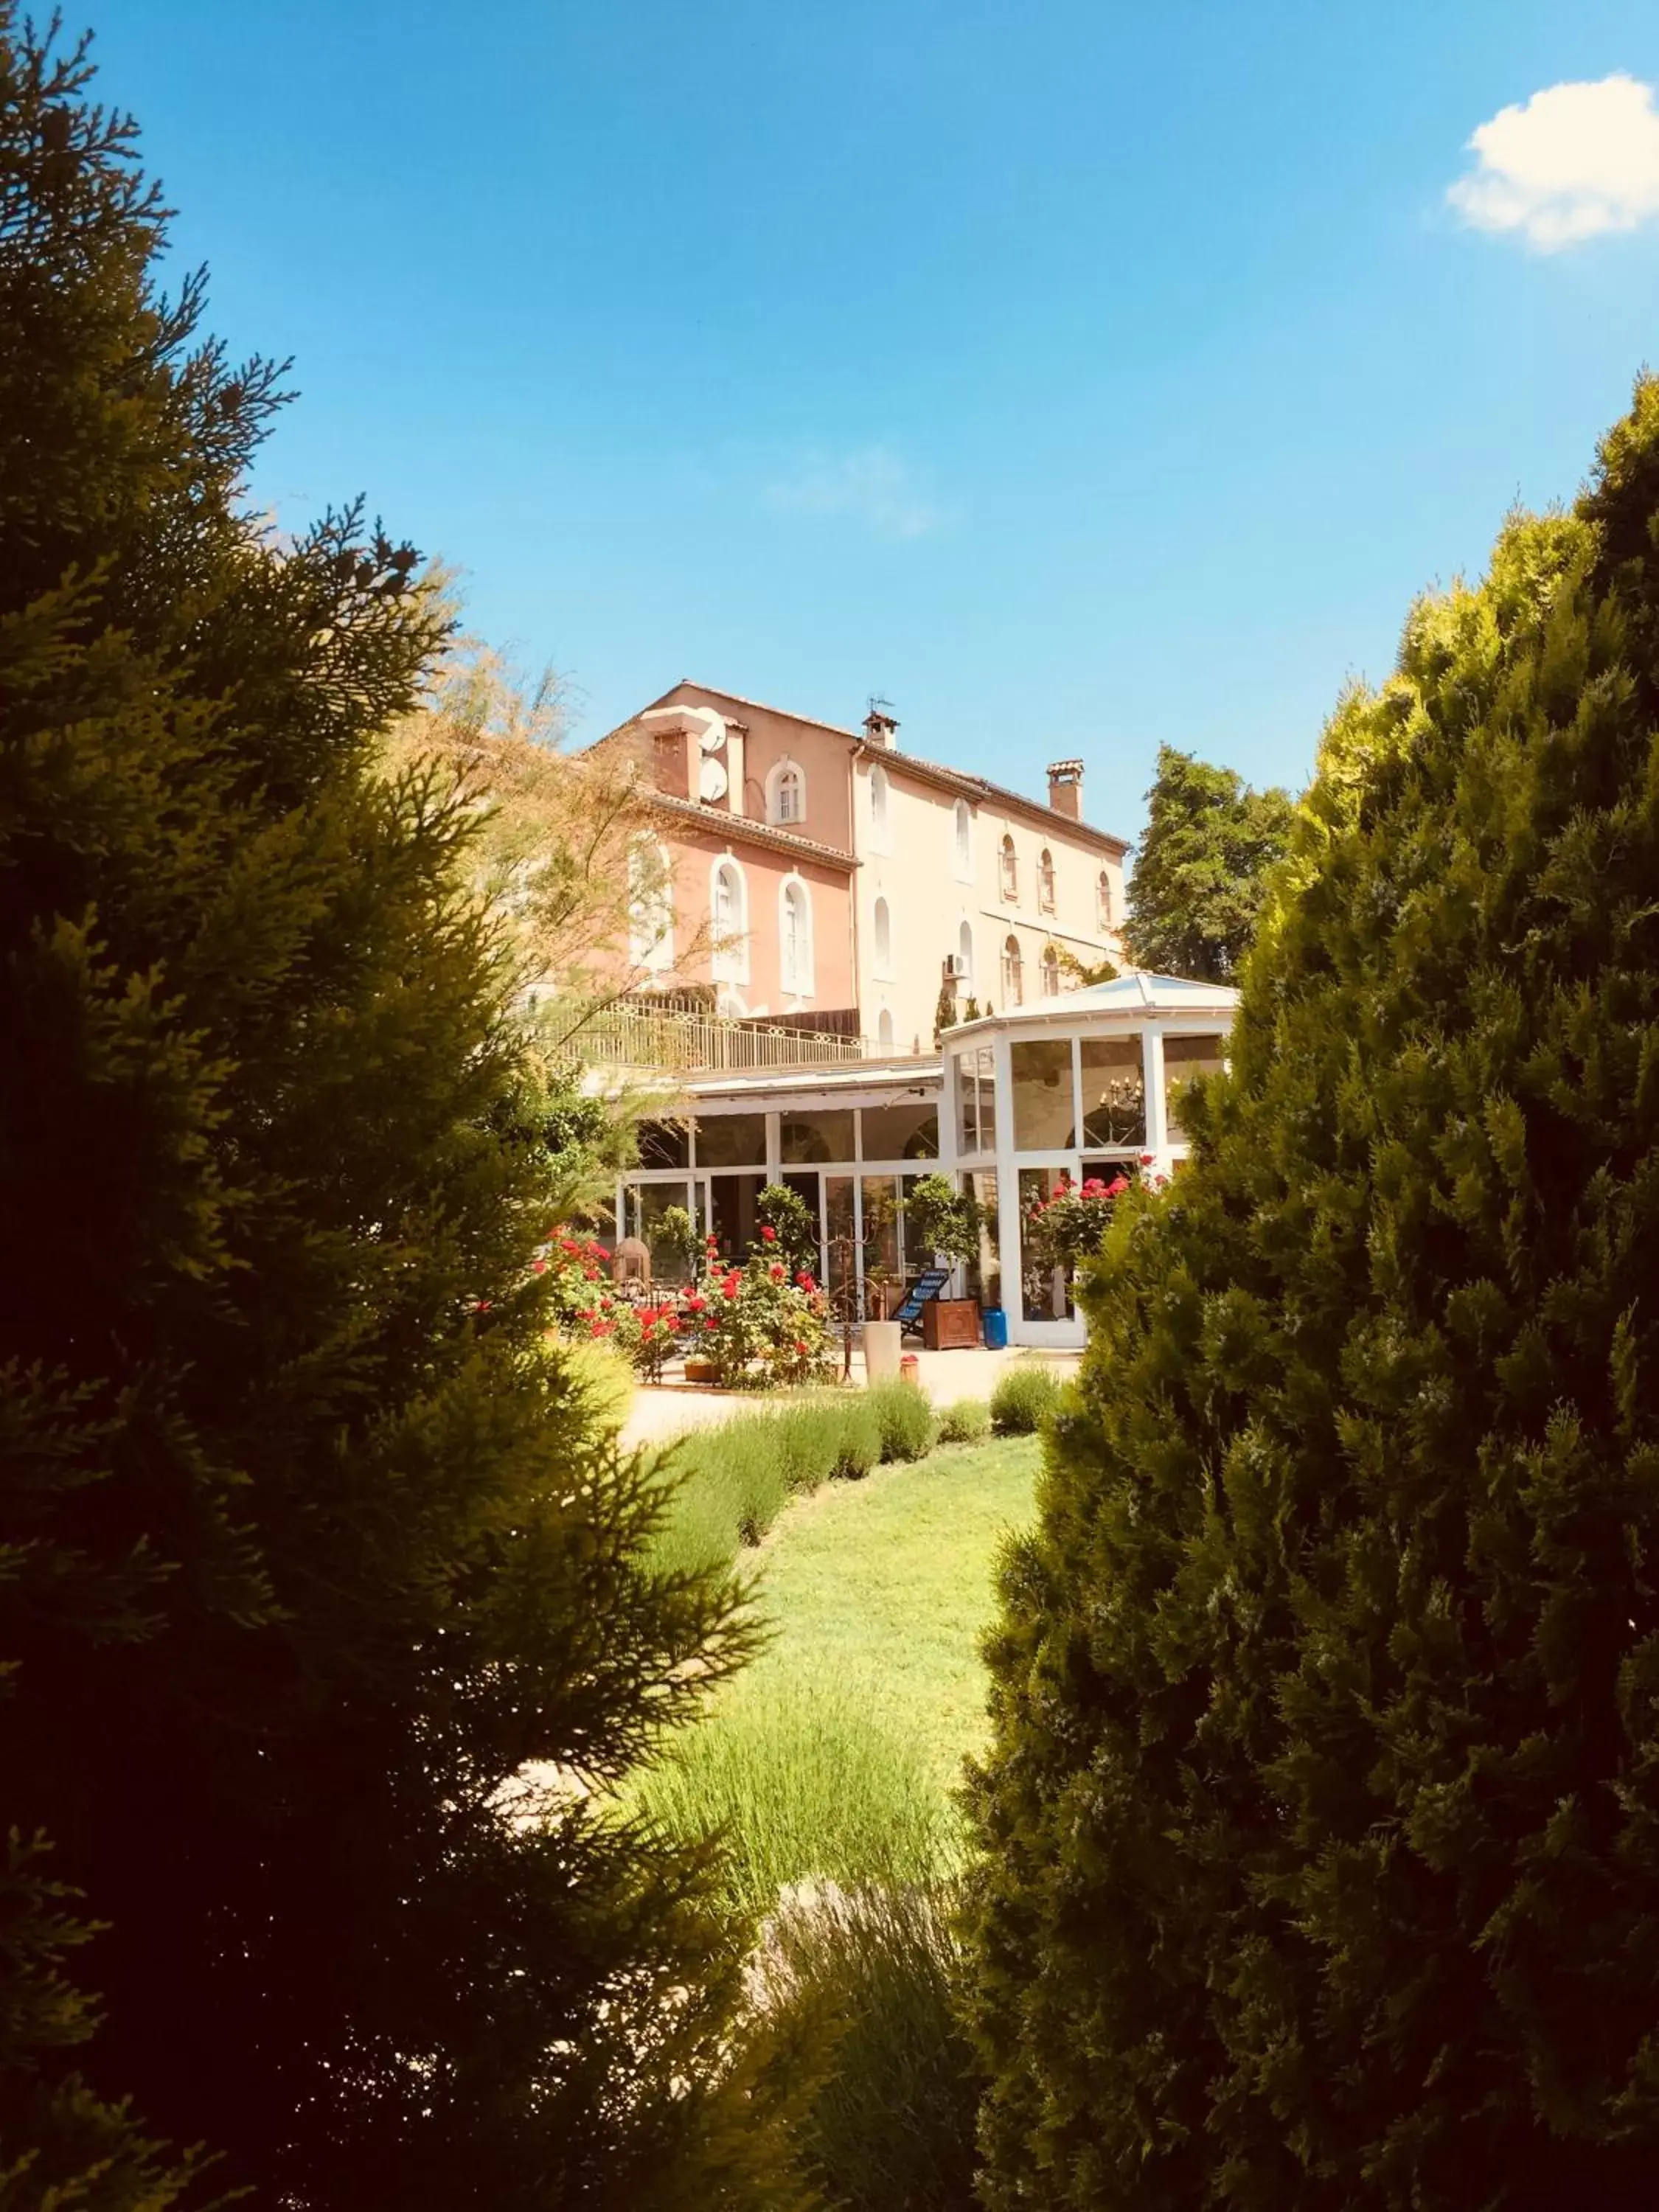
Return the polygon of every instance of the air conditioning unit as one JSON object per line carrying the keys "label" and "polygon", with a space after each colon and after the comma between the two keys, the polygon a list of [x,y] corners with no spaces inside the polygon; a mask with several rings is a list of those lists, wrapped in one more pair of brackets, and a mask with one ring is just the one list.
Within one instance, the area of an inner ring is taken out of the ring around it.
{"label": "air conditioning unit", "polygon": [[969,973],[968,961],[960,952],[945,955],[943,964],[943,972],[946,980],[959,981],[965,980]]}

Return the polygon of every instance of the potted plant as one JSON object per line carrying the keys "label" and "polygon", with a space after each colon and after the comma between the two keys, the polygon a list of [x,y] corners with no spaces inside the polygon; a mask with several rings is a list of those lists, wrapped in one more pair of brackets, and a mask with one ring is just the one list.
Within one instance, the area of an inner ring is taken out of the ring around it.
{"label": "potted plant", "polygon": [[[956,1266],[977,1256],[981,1231],[981,1210],[970,1192],[956,1190],[947,1175],[938,1172],[920,1177],[902,1203],[911,1243],[919,1249],[933,1252],[936,1264]],[[979,1304],[973,1298],[939,1298],[924,1304],[921,1316],[924,1344],[930,1349],[958,1348],[979,1342]]]}

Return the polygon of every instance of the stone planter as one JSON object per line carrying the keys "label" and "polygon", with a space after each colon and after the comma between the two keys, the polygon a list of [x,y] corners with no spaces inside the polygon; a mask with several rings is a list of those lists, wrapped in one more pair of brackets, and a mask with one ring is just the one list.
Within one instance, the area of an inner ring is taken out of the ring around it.
{"label": "stone planter", "polygon": [[901,1352],[901,1325],[897,1321],[867,1321],[864,1326],[863,1340],[866,1380],[872,1383],[898,1377]]}

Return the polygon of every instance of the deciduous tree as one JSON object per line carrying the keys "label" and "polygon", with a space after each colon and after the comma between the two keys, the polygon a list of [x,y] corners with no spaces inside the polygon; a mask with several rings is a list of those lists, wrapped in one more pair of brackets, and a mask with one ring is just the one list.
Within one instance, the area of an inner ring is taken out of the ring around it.
{"label": "deciduous tree", "polygon": [[1164,745],[1159,749],[1156,781],[1148,796],[1149,818],[1130,881],[1125,940],[1136,964],[1152,971],[1224,982],[1233,981],[1261,908],[1266,871],[1285,849],[1292,814],[1291,803],[1284,790],[1252,790],[1235,774]]}

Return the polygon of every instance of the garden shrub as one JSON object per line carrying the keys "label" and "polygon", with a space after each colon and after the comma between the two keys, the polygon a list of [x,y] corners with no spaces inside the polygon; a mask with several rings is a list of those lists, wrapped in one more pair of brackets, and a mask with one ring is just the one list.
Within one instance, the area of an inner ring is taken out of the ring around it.
{"label": "garden shrub", "polygon": [[838,1479],[860,1480],[879,1463],[884,1456],[884,1433],[879,1410],[871,1403],[868,1393],[849,1393],[837,1403],[840,1417],[833,1473]]}
{"label": "garden shrub", "polygon": [[991,1431],[990,1408],[985,1401],[965,1398],[955,1401],[940,1410],[937,1418],[937,1437],[939,1443],[978,1443],[986,1440]]}
{"label": "garden shrub", "polygon": [[924,1456],[934,1442],[934,1421],[932,1406],[922,1390],[913,1382],[896,1379],[868,1387],[863,1401],[874,1411],[880,1435],[880,1456],[883,1462],[915,1461]]}
{"label": "garden shrub", "polygon": [[810,1492],[836,1474],[843,1421],[842,1401],[831,1394],[808,1395],[763,1417],[768,1420],[787,1490],[793,1494]]}
{"label": "garden shrub", "polygon": [[1000,1435],[1036,1433],[1056,1406],[1061,1386],[1050,1369],[1036,1362],[1018,1362],[1006,1370],[995,1383],[989,1403],[990,1426]]}
{"label": "garden shrub", "polygon": [[1228,1074],[1188,1094],[1194,1160],[1165,1195],[1126,1194],[1082,1297],[1091,1334],[1079,1386],[1055,1425],[1038,1528],[1012,1547],[992,1645],[994,1743],[972,1795],[983,1857],[974,1883],[972,2022],[990,2085],[981,2122],[986,2205],[1146,2211],[1632,2208],[1652,2201],[1659,2150],[1654,1996],[1659,1960],[1659,386],[1644,379],[1576,511],[1506,524],[1485,581],[1419,604],[1389,684],[1340,707],[1244,973]]}
{"label": "garden shrub", "polygon": [[954,1889],[921,1883],[816,1892],[787,1901],[768,1924],[768,1970],[785,2006],[836,2027],[833,2051],[797,2127],[796,2142],[834,2206],[857,2212],[964,2212],[972,2206],[977,2086],[972,2052],[957,2016],[960,1951],[953,1928]]}
{"label": "garden shrub", "polygon": [[726,1838],[726,1877],[731,1906],[743,1914],[768,1911],[787,1886],[811,1880],[853,1887],[921,1881],[949,1860],[953,1843],[950,1822],[917,1746],[874,1717],[867,1705],[833,1688],[779,1702],[740,1677],[696,1727],[677,1735],[664,1758],[630,1785],[627,1804],[679,1844],[692,1844],[718,1832]]}

